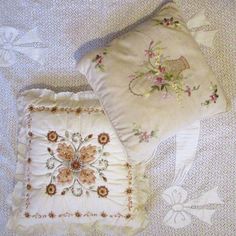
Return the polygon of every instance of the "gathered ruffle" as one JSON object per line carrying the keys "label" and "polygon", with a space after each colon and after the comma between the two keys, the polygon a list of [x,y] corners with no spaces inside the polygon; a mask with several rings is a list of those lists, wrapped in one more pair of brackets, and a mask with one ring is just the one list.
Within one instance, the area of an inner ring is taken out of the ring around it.
{"label": "gathered ruffle", "polygon": [[121,225],[117,224],[117,219],[115,219],[109,223],[105,220],[100,219],[96,220],[91,220],[91,223],[79,223],[77,218],[66,219],[51,223],[35,219],[25,219],[21,214],[22,201],[24,203],[24,185],[27,147],[28,143],[27,126],[27,115],[29,114],[28,105],[52,107],[66,103],[69,108],[78,107],[78,101],[83,107],[84,105],[95,108],[102,109],[97,98],[92,91],[90,91],[75,93],[68,92],[56,93],[50,90],[44,89],[34,89],[22,93],[18,100],[19,127],[18,136],[18,153],[16,175],[17,182],[13,192],[9,199],[9,203],[12,209],[12,214],[7,224],[7,228],[13,231],[19,235],[58,235],[80,235],[82,231],[87,234],[94,231],[95,229],[104,233],[111,233],[117,235],[134,235],[142,230],[147,226],[148,222],[147,214],[145,208],[145,204],[149,195],[149,186],[148,179],[144,176],[145,169],[144,165],[131,166],[132,176],[132,188],[134,192],[132,195],[133,207],[131,219],[122,219]]}

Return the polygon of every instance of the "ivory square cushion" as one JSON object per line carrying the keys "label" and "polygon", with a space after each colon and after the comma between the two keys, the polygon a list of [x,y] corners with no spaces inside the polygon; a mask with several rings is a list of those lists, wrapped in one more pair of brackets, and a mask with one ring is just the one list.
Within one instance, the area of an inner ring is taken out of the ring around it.
{"label": "ivory square cushion", "polygon": [[17,183],[12,198],[12,215],[8,223],[9,228],[19,234],[26,235],[44,234],[51,235],[58,235],[70,233],[80,235],[82,230],[89,231],[96,227],[102,231],[110,231],[123,234],[133,234],[147,226],[147,217],[144,208],[144,204],[147,198],[147,181],[144,175],[144,166],[134,166],[128,163],[126,154],[97,100],[92,92],[81,92],[76,94],[68,92],[57,94],[49,90],[35,90],[24,91],[19,98],[19,112],[20,118],[17,173]]}
{"label": "ivory square cushion", "polygon": [[157,146],[161,141],[174,134],[182,128],[186,127],[195,121],[218,113],[226,111],[227,104],[221,88],[212,71],[207,64],[197,44],[191,35],[175,3],[169,2],[161,7],[157,13],[149,20],[141,24],[133,30],[114,40],[104,48],[98,49],[84,56],[78,63],[77,67],[80,72],[84,74],[98,97],[108,117],[116,131],[128,154],[128,158],[135,163],[145,162],[151,159]]}

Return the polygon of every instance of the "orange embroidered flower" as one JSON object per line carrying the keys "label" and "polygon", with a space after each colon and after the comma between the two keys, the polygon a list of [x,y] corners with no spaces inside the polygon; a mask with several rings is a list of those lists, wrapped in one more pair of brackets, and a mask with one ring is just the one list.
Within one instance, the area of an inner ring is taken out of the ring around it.
{"label": "orange embroidered flower", "polygon": [[56,131],[50,131],[49,133],[48,131],[47,137],[50,142],[56,142],[58,138],[58,135]]}
{"label": "orange embroidered flower", "polygon": [[58,146],[57,151],[60,158],[66,161],[68,161],[73,160],[74,156],[74,150],[72,146],[70,145],[65,144],[67,143],[60,143]]}
{"label": "orange embroidered flower", "polygon": [[24,215],[27,219],[28,218],[30,217],[30,214],[27,212],[25,212]]}
{"label": "orange embroidered flower", "polygon": [[106,143],[110,142],[110,138],[108,134],[106,133],[102,133],[98,135],[98,142],[103,145],[108,144]]}
{"label": "orange embroidered flower", "polygon": [[58,109],[56,106],[51,108],[51,112],[56,112]]}
{"label": "orange embroidered flower", "polygon": [[63,183],[68,183],[72,182],[73,178],[73,174],[72,172],[69,168],[63,167],[57,171],[59,171],[59,175],[58,173],[57,178],[58,182]]}
{"label": "orange embroidered flower", "polygon": [[109,192],[109,190],[104,186],[99,186],[97,189],[97,193],[99,196],[104,198],[107,197],[107,196]]}
{"label": "orange embroidered flower", "polygon": [[81,165],[79,161],[77,160],[75,160],[71,162],[71,167],[74,171],[78,171],[81,167]]}
{"label": "orange embroidered flower", "polygon": [[48,185],[47,185],[46,189],[46,193],[51,196],[55,194],[56,192],[56,186],[54,184],[50,184]]}
{"label": "orange embroidered flower", "polygon": [[104,211],[103,213],[102,211],[101,216],[105,218],[106,216],[107,218],[107,215]]}
{"label": "orange embroidered flower", "polygon": [[131,189],[133,188],[127,188],[126,191],[127,194],[131,194],[133,190]]}
{"label": "orange embroidered flower", "polygon": [[75,213],[76,218],[77,217],[81,217],[81,213],[78,211],[76,212]]}
{"label": "orange embroidered flower", "polygon": [[31,190],[32,186],[29,184],[26,185],[27,190]]}
{"label": "orange embroidered flower", "polygon": [[77,114],[79,114],[83,111],[82,110],[81,108],[77,108],[76,111]]}
{"label": "orange embroidered flower", "polygon": [[51,211],[52,212],[49,212],[48,216],[51,218],[55,218],[56,215]]}
{"label": "orange embroidered flower", "polygon": [[91,162],[95,159],[94,155],[95,155],[97,151],[96,150],[96,146],[88,145],[89,146],[85,146],[80,149],[80,161],[84,163],[88,163]]}
{"label": "orange embroidered flower", "polygon": [[28,108],[29,111],[34,111],[34,108],[31,104]]}
{"label": "orange embroidered flower", "polygon": [[94,170],[90,169],[86,168],[88,169],[82,169],[79,173],[79,179],[82,183],[91,184],[95,183],[96,177],[94,174],[95,173]]}

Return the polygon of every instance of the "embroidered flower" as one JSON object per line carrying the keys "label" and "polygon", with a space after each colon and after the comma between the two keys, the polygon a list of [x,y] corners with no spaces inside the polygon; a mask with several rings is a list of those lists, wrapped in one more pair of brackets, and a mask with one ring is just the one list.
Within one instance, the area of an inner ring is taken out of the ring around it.
{"label": "embroidered flower", "polygon": [[171,17],[169,18],[165,18],[162,20],[155,19],[157,20],[155,20],[156,24],[161,25],[168,27],[172,26],[177,27],[180,25],[179,21],[173,19],[175,18]]}
{"label": "embroidered flower", "polygon": [[[83,193],[90,194],[89,191],[96,192],[95,188],[96,178],[98,177],[107,183],[107,179],[103,172],[108,166],[108,161],[104,159],[108,153],[103,151],[104,147],[98,147],[94,145],[89,144],[85,145],[88,141],[89,143],[94,134],[90,134],[83,138],[80,133],[76,133],[70,134],[67,130],[65,133],[65,137],[58,136],[57,142],[59,141],[56,151],[58,155],[56,156],[54,151],[49,147],[47,148],[50,156],[46,162],[46,166],[49,170],[53,169],[51,176],[50,184],[47,187],[46,192],[50,195],[55,194],[56,186],[52,183],[57,180],[57,184],[72,184],[66,187],[61,191],[61,195],[65,195],[69,190],[75,197],[80,197]],[[109,137],[109,135],[105,133],[105,137]],[[88,189],[86,185],[92,185]],[[57,165],[54,163],[60,163]]]}
{"label": "embroidered flower", "polygon": [[30,217],[30,214],[27,212],[25,212],[24,215],[27,219],[28,218]]}
{"label": "embroidered flower", "polygon": [[76,212],[75,213],[76,218],[77,217],[81,217],[81,213],[78,211]]}
{"label": "embroidered flower", "polygon": [[51,210],[51,212],[49,212],[48,216],[51,218],[55,218],[56,217],[55,212],[54,214]]}
{"label": "embroidered flower", "polygon": [[90,169],[82,169],[79,173],[79,179],[82,183],[90,185],[91,184],[95,183],[96,178],[94,174],[95,172],[94,170]]}
{"label": "embroidered flower", "polygon": [[29,184],[26,185],[27,190],[31,190],[32,188],[33,187]]}
{"label": "embroidered flower", "polygon": [[218,89],[216,83],[215,86],[212,82],[210,88],[210,89],[212,92],[212,94],[208,97],[210,98],[204,101],[206,102],[202,103],[202,105],[207,106],[212,103],[216,103],[219,96],[217,92],[218,92]]}
{"label": "embroidered flower", "polygon": [[81,164],[79,160],[73,160],[71,163],[71,169],[75,171],[76,171],[80,170],[81,166]]}
{"label": "embroidered flower", "polygon": [[102,211],[101,216],[105,218],[106,216],[107,218],[107,215],[104,211],[103,213]]}
{"label": "embroidered flower", "polygon": [[76,111],[77,114],[79,114],[83,111],[82,110],[81,108],[77,108]]}
{"label": "embroidered flower", "polygon": [[72,146],[70,145],[65,144],[67,143],[60,143],[58,146],[57,151],[60,158],[66,161],[72,160],[74,156],[74,150]]}
{"label": "embroidered flower", "polygon": [[58,108],[56,106],[51,108],[51,112],[57,112],[58,110]]}
{"label": "embroidered flower", "polygon": [[108,196],[109,190],[104,186],[99,186],[97,189],[97,193],[99,196],[100,197],[104,198]]}
{"label": "embroidered flower", "polygon": [[58,173],[57,178],[58,182],[63,183],[71,183],[73,179],[73,172],[68,168],[62,167],[64,168],[62,168],[57,171],[59,171],[59,175]]}
{"label": "embroidered flower", "polygon": [[106,133],[102,133],[98,135],[98,142],[103,145],[108,144],[106,143],[110,142],[110,138],[108,134]]}
{"label": "embroidered flower", "polygon": [[140,143],[145,142],[149,142],[151,138],[157,137],[157,130],[153,130],[150,132],[144,131],[140,128],[142,127],[140,126],[135,123],[133,123],[133,131],[134,135],[139,137],[139,141]]}
{"label": "embroidered flower", "polygon": [[34,108],[31,104],[28,108],[28,110],[32,112],[33,110],[34,112]]}
{"label": "embroidered flower", "polygon": [[57,142],[58,136],[58,135],[56,131],[50,131],[49,133],[48,131],[47,137],[50,142]]}
{"label": "embroidered flower", "polygon": [[[186,92],[191,97],[191,92],[197,90],[200,86],[191,88],[184,84],[184,78],[182,74],[183,71],[190,68],[189,64],[185,57],[181,56],[179,58],[172,60],[168,60],[162,53],[163,49],[159,45],[159,43],[155,43],[151,41],[147,50],[144,51],[147,60],[145,60],[140,70],[129,76],[131,80],[129,83],[129,89],[132,94],[136,96],[140,96],[149,97],[152,93],[157,92],[161,94],[164,99],[170,94],[175,93],[178,101],[180,99],[181,95]],[[147,134],[144,134],[144,139],[148,140]]]}
{"label": "embroidered flower", "polygon": [[131,189],[133,188],[127,188],[126,191],[127,194],[131,194],[133,190]]}
{"label": "embroidered flower", "polygon": [[107,55],[107,49],[103,49],[105,50],[101,53],[96,55],[92,60],[93,63],[95,63],[95,68],[99,69],[100,71],[104,72],[105,68],[104,69],[103,59],[104,61],[104,56]]}
{"label": "embroidered flower", "polygon": [[56,194],[56,185],[52,184],[48,184],[50,185],[47,185],[46,189],[46,193],[51,196],[55,194]]}
{"label": "embroidered flower", "polygon": [[186,92],[188,96],[191,96],[192,92],[198,90],[200,88],[200,85],[196,87],[195,85],[193,88],[191,88],[188,86],[187,85],[185,91],[184,89],[185,94]]}
{"label": "embroidered flower", "polygon": [[95,155],[97,151],[96,150],[96,146],[88,145],[89,146],[85,146],[80,149],[80,158],[81,162],[86,163],[93,161],[95,159],[94,155]]}

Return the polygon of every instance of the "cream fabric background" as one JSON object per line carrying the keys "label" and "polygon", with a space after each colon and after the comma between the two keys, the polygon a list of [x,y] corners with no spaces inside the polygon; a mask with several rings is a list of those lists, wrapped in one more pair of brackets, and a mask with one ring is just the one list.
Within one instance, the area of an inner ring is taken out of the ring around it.
{"label": "cream fabric background", "polygon": [[[41,48],[47,47],[47,52],[42,51],[43,66],[26,56],[17,53],[17,63],[10,67],[0,67],[0,115],[1,119],[0,126],[0,186],[1,190],[0,199],[0,233],[4,236],[13,235],[4,229],[9,213],[6,201],[7,195],[13,190],[14,182],[17,125],[16,106],[16,96],[21,89],[36,87],[47,87],[59,91],[78,91],[80,85],[86,90],[85,80],[80,78],[75,71],[74,53],[79,47],[83,47],[79,52],[83,53],[96,47],[102,46],[116,36],[116,32],[144,17],[150,13],[159,5],[160,1],[152,0],[89,0],[68,1],[16,0],[2,0],[0,6],[0,26],[9,26],[19,30],[19,38],[36,27],[42,41]],[[196,235],[234,235],[236,230],[235,221],[235,208],[236,200],[235,191],[236,181],[235,177],[236,155],[235,150],[236,118],[234,102],[233,111],[202,122],[197,154],[181,186],[188,192],[188,199],[192,199],[218,186],[217,192],[224,204],[210,204],[208,208],[216,210],[212,218],[212,226],[191,215],[191,222],[183,228],[176,229],[167,225],[162,221],[171,208],[162,197],[162,193],[171,185],[175,171],[175,138],[170,139],[160,145],[156,158],[150,165],[149,170],[153,198],[149,202],[148,206],[151,222],[148,228],[139,235],[146,236],[152,235],[165,236],[179,235],[183,236]],[[236,58],[235,1],[231,0],[178,0],[179,7],[183,10],[186,19],[202,9],[206,9],[206,13],[211,24],[210,29],[218,29],[213,49],[202,48],[207,59],[217,76],[226,92],[227,96],[232,102],[236,92],[235,73]],[[106,37],[99,40],[94,40],[100,37]],[[76,57],[80,56],[77,50]],[[100,235],[95,232],[94,236]],[[92,44],[87,42],[93,40]]]}

